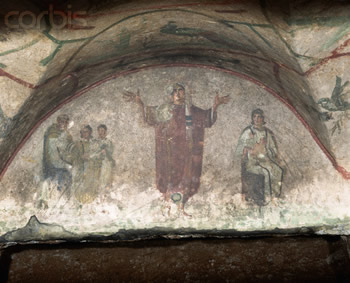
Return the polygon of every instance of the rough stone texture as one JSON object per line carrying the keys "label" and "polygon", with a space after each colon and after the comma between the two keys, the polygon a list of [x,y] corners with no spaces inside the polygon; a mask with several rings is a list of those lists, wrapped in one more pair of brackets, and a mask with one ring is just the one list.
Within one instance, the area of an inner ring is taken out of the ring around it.
{"label": "rough stone texture", "polygon": [[37,246],[35,245],[11,247],[4,251],[2,259],[2,279],[8,276],[8,282],[161,282],[293,282],[300,280],[304,282],[347,282],[350,278],[350,264],[345,241],[338,237],[318,238],[297,237],[293,238],[230,239],[222,240],[217,239],[199,240],[156,240],[144,242],[135,242],[120,244],[65,244]]}

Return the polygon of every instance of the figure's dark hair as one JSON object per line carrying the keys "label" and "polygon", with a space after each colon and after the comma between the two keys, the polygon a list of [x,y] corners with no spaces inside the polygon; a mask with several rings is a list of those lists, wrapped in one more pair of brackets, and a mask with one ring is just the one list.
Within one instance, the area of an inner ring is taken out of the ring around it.
{"label": "figure's dark hair", "polygon": [[57,118],[57,123],[59,123],[59,124],[64,122],[68,122],[70,120],[68,115],[66,114],[61,114],[63,115],[59,115]]}
{"label": "figure's dark hair", "polygon": [[84,129],[88,129],[92,134],[93,130],[90,125],[85,125],[83,128]]}
{"label": "figure's dark hair", "polygon": [[106,130],[107,132],[107,126],[105,124],[101,124],[96,128],[98,129],[102,128]]}
{"label": "figure's dark hair", "polygon": [[[254,115],[259,114],[261,115],[263,119],[265,119],[264,112],[262,109],[258,108],[256,109],[254,109],[251,114],[251,124],[254,124],[253,117],[254,119]],[[265,120],[264,123],[265,125]]]}

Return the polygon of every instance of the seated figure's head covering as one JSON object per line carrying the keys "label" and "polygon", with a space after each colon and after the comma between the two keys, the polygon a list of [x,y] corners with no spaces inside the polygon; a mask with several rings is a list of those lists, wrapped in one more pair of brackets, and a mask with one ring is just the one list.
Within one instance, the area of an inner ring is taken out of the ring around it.
{"label": "seated figure's head covering", "polygon": [[175,90],[178,89],[183,89],[185,92],[185,88],[183,84],[181,83],[176,83],[172,85],[167,87],[166,90],[166,94],[169,95],[173,95]]}

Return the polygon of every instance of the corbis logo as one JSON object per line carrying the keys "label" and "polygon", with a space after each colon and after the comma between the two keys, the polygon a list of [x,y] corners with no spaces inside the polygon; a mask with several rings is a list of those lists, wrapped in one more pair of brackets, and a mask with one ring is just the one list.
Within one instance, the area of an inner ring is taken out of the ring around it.
{"label": "corbis logo", "polygon": [[49,25],[54,29],[90,29],[93,27],[89,27],[85,18],[83,17],[88,13],[85,11],[71,11],[72,6],[68,5],[66,11],[55,10],[53,5],[51,4],[48,11],[42,11],[39,15],[27,10],[22,12],[18,11],[11,11],[6,14],[4,18],[5,25],[10,28],[34,29],[32,28],[41,29],[41,25],[45,16],[48,17]]}

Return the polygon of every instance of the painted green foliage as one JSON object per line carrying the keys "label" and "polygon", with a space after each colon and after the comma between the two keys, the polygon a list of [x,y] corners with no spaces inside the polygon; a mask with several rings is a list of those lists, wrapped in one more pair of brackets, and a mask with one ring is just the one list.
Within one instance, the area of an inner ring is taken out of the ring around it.
{"label": "painted green foliage", "polygon": [[333,119],[332,113],[337,112],[341,112],[336,121],[335,121],[331,130],[332,136],[337,129],[339,134],[341,133],[341,128],[343,125],[344,119],[347,119],[346,111],[350,109],[350,102],[346,101],[345,96],[350,93],[350,92],[344,92],[345,88],[349,85],[349,80],[342,84],[342,79],[336,75],[336,83],[330,98],[321,98],[317,103],[324,109],[328,111],[321,113],[321,119],[328,121],[329,120]]}

